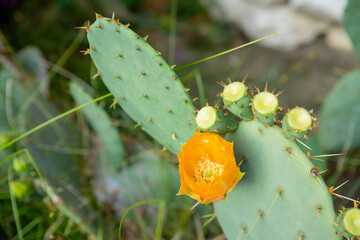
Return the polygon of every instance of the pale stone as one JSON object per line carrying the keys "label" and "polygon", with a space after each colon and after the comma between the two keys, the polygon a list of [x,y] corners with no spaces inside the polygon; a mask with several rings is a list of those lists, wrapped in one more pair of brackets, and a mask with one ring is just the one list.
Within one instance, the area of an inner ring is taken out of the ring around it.
{"label": "pale stone", "polygon": [[[304,15],[286,7],[276,7],[270,9],[256,8],[252,8],[252,11],[249,11],[248,17],[244,18],[242,22],[243,28],[246,34],[252,39],[256,39],[272,33],[280,32],[281,34],[270,38],[261,42],[263,45],[274,48],[274,49],[288,51],[293,50],[302,45],[310,43],[316,39],[318,35],[325,31],[328,25],[327,23]],[[257,17],[249,18],[252,16],[256,16]]]}
{"label": "pale stone", "polygon": [[246,1],[249,3],[263,5],[273,5],[284,4],[288,1],[286,0],[243,0]]}
{"label": "pale stone", "polygon": [[322,18],[329,21],[342,22],[343,14],[345,8],[347,4],[347,0],[290,0],[290,6],[292,7],[308,14],[315,17]]}
{"label": "pale stone", "polygon": [[349,52],[353,52],[354,50],[352,43],[348,35],[344,29],[340,27],[334,27],[329,29],[326,33],[325,38],[325,43],[331,48],[338,50]]}
{"label": "pale stone", "polygon": [[244,31],[251,41],[277,32],[282,33],[262,41],[259,44],[279,50],[286,51],[293,50],[302,45],[310,43],[316,39],[320,34],[324,32],[328,25],[328,23],[312,17],[307,16],[283,5],[270,7],[266,6],[263,7],[255,4],[251,4],[245,1],[223,0],[219,0],[215,1],[211,1],[213,4],[208,5],[210,14],[217,19],[224,20],[233,24]]}

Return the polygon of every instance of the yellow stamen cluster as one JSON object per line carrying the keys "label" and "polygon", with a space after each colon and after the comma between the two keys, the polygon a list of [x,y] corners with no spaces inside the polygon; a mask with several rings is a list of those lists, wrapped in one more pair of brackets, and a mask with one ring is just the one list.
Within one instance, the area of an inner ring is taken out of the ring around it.
{"label": "yellow stamen cluster", "polygon": [[224,170],[224,168],[222,164],[212,162],[208,159],[204,159],[206,160],[200,162],[199,164],[195,169],[195,181],[197,182],[202,181],[208,183],[206,184],[212,183],[215,179],[217,177],[222,175]]}

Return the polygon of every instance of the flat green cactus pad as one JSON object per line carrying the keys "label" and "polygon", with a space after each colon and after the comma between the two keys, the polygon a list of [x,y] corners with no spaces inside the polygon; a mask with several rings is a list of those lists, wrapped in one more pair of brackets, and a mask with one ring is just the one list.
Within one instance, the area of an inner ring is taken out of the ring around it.
{"label": "flat green cactus pad", "polygon": [[89,52],[105,84],[121,106],[134,120],[142,128],[165,147],[169,150],[175,153],[179,152],[181,148],[181,143],[185,143],[193,134],[196,128],[196,123],[191,120],[195,117],[193,103],[185,90],[179,78],[173,70],[160,55],[160,53],[154,49],[142,38],[130,29],[128,25],[124,25],[113,19],[100,17],[89,27],[87,36],[90,45]]}
{"label": "flat green cactus pad", "polygon": [[238,161],[245,157],[245,161],[241,166],[241,170],[246,173],[244,177],[237,185],[233,191],[228,194],[228,199],[214,204],[217,217],[228,240],[259,239],[305,239],[312,240],[325,239],[329,240],[338,239],[333,222],[335,215],[333,208],[332,199],[322,179],[310,174],[310,170],[314,167],[310,161],[297,145],[295,141],[288,140],[282,134],[282,130],[277,126],[266,127],[256,120],[240,122],[238,130],[228,137],[234,142],[235,155]]}
{"label": "flat green cactus pad", "polygon": [[359,26],[360,16],[360,1],[356,0],[349,0],[346,8],[344,14],[344,25],[347,32],[350,38],[357,53],[360,54],[360,30]]}
{"label": "flat green cactus pad", "polygon": [[360,146],[360,86],[359,82],[360,76],[360,70],[353,70],[338,81],[324,100],[319,116],[319,141],[326,151],[340,151],[347,143],[349,140],[351,144],[351,148],[356,148]]}

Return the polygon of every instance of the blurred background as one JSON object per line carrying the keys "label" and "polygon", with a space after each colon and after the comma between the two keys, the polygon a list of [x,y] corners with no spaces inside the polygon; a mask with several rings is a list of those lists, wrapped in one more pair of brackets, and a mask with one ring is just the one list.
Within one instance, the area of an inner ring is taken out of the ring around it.
{"label": "blurred background", "polygon": [[[208,57],[273,33],[279,34],[255,44],[177,72],[192,98],[200,98],[193,103],[198,109],[207,101],[213,105],[218,99],[217,95],[222,89],[218,83],[230,79],[240,81],[247,74],[248,83],[263,89],[266,83],[271,90],[284,91],[278,99],[285,109],[299,106],[314,110],[321,124],[310,137],[310,145],[317,154],[336,153],[345,154],[313,162],[322,170],[329,169],[324,176],[329,187],[351,179],[339,192],[349,197],[358,198],[360,185],[359,171],[360,159],[360,79],[359,66],[360,34],[356,27],[360,20],[360,6],[355,1],[335,0],[160,0],[53,1],[0,0],[1,13],[0,18],[0,146],[42,123],[77,106],[109,93],[100,78],[92,78],[97,71],[89,56],[85,56],[79,51],[87,49],[86,31],[75,29],[95,21],[95,12],[111,18],[112,12],[123,24],[131,23],[131,28],[141,36],[149,35],[148,42],[163,55],[170,65],[180,66]],[[196,202],[189,198],[175,196],[180,185],[176,157],[167,152],[138,127],[119,107],[113,107],[109,98],[63,118],[27,137],[16,144],[0,152],[0,239],[118,239],[119,222],[125,211],[135,203],[154,198],[163,200],[146,203],[131,210],[123,223],[122,232],[124,239],[153,239],[159,226],[158,217],[163,220],[162,239],[226,239],[213,214],[212,205],[203,205],[190,209]],[[350,203],[334,199],[336,207]],[[44,183],[49,187],[44,191]]]}

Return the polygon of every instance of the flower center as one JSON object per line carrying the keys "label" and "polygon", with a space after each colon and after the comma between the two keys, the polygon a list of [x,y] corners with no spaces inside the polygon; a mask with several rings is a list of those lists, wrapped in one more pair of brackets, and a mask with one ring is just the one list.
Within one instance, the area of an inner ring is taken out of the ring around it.
{"label": "flower center", "polygon": [[212,162],[208,159],[204,159],[206,160],[200,162],[199,164],[195,169],[195,181],[197,182],[202,181],[208,183],[206,184],[212,183],[215,179],[217,177],[222,175],[223,173],[224,168],[222,164]]}

